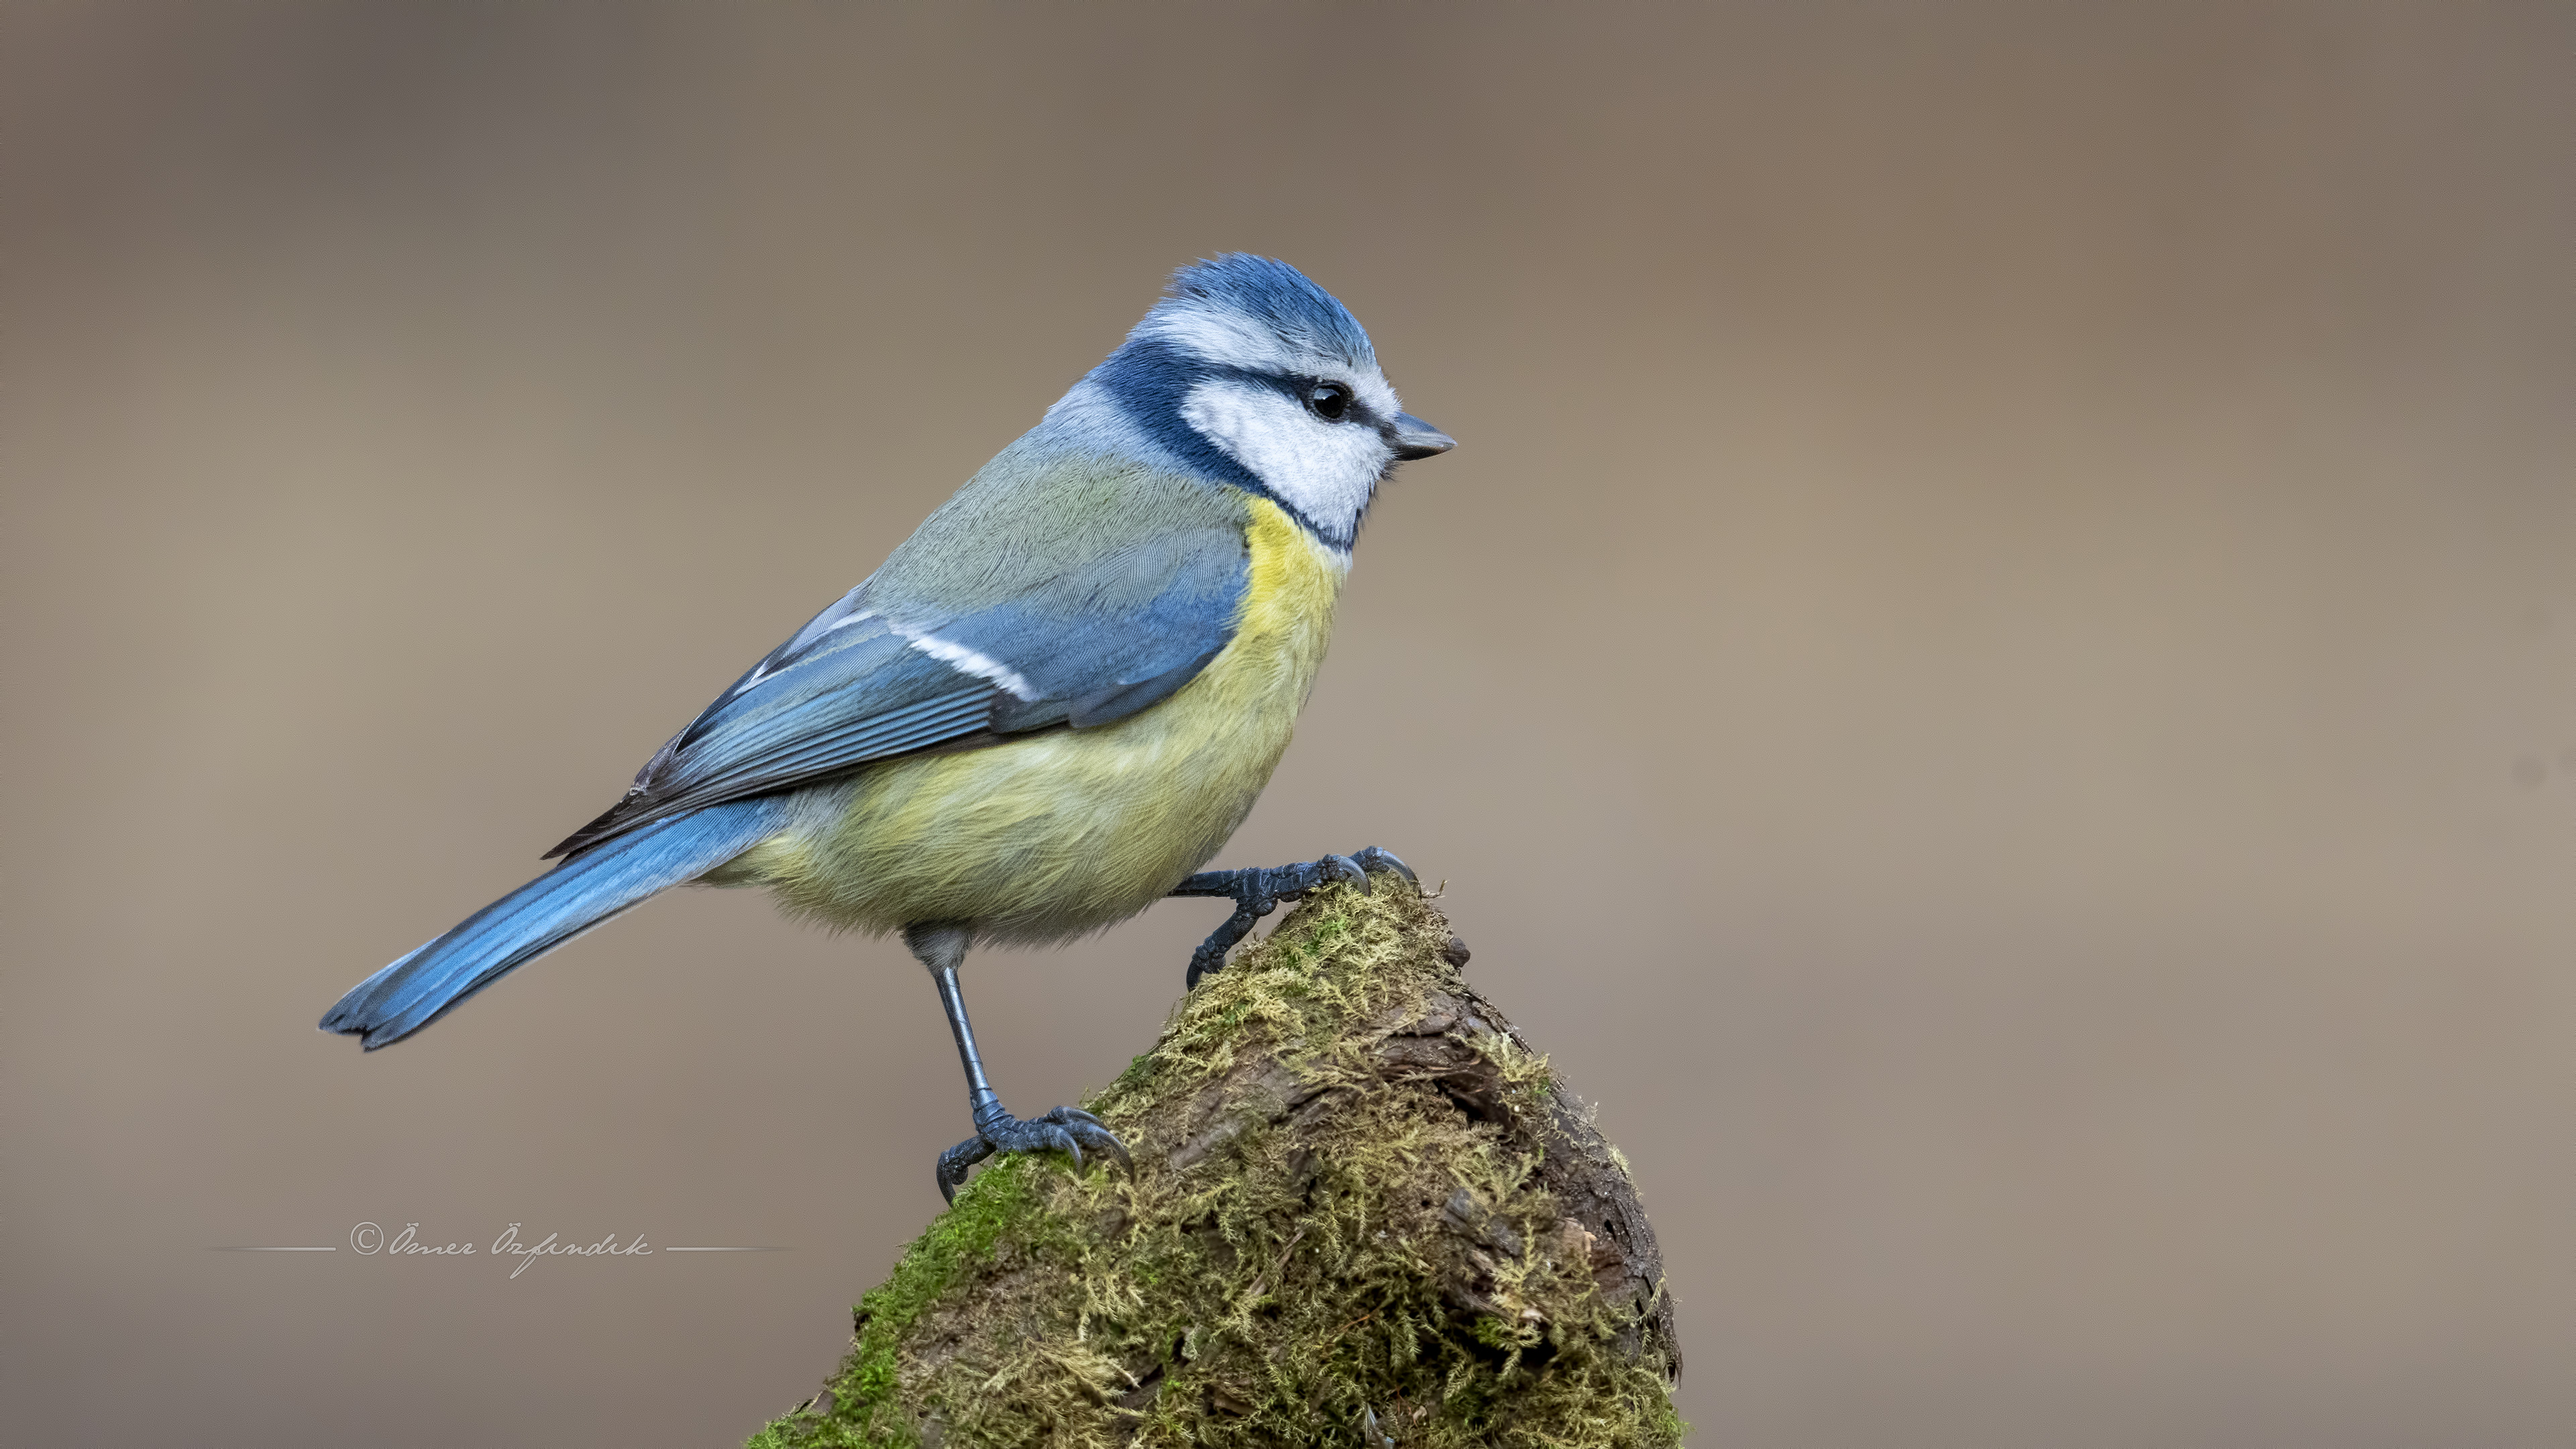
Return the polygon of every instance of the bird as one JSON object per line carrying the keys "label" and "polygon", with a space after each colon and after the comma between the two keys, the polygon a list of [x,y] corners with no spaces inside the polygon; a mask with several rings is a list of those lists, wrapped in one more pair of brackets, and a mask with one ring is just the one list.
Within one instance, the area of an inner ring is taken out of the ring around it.
{"label": "bird", "polygon": [[1449,452],[1455,440],[1402,408],[1365,331],[1343,303],[1285,261],[1233,252],[1182,267],[1128,336],[859,583],[765,655],[647,761],[622,799],[546,853],[553,868],[352,987],[319,1023],[376,1050],[414,1034],[506,974],[675,885],[765,887],[789,916],[839,930],[898,935],[934,979],[965,1075],[974,1134],[939,1156],[936,1182],[951,1203],[974,1165],[998,1153],[1064,1152],[1080,1172],[1085,1148],[1128,1162],[1126,1147],[1097,1117],[1069,1106],[1015,1118],[991,1084],[966,1011],[959,970],[972,946],[1058,944],[1127,920],[1166,896],[1226,898],[1235,910],[1190,956],[1184,986],[1192,989],[1275,906],[1337,879],[1371,890],[1371,871],[1414,883],[1413,870],[1379,847],[1275,867],[1202,871],[1243,821],[1280,760],[1323,658],[1362,519],[1397,465]]}

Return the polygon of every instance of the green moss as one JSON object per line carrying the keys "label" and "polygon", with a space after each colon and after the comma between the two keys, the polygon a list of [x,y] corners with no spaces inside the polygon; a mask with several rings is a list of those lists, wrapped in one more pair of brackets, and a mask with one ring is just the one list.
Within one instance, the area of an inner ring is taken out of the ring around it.
{"label": "green moss", "polygon": [[1005,1159],[961,1189],[957,1200],[901,1257],[888,1281],[864,1295],[854,1311],[853,1345],[831,1387],[839,1402],[822,1436],[803,1434],[794,1416],[773,1423],[749,1441],[753,1449],[784,1449],[791,1445],[911,1445],[919,1439],[907,1417],[879,1412],[894,1399],[899,1381],[897,1349],[918,1318],[966,1273],[991,1265],[1006,1235],[1019,1242],[1043,1242],[1050,1236],[1036,1213],[1041,1198],[1030,1189],[1029,1173],[1044,1167],[1025,1159]]}
{"label": "green moss", "polygon": [[1090,1103],[1135,1152],[1135,1177],[1096,1164],[1078,1178],[1061,1159],[1020,1158],[987,1167],[859,1305],[853,1344],[824,1394],[754,1436],[754,1449],[871,1445],[1378,1444],[1647,1445],[1679,1442],[1667,1386],[1678,1360],[1649,1232],[1609,1154],[1535,1055],[1441,957],[1447,923],[1393,876],[1367,895],[1343,886],[1321,891],[1182,1001],[1155,1046]]}

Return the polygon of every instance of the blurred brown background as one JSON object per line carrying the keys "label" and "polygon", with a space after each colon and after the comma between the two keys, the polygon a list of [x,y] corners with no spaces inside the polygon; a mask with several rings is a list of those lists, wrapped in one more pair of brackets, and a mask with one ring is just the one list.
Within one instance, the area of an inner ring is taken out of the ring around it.
{"label": "blurred brown background", "polygon": [[[681,892],[504,983],[416,1041],[369,1058],[312,1022],[352,982],[519,881],[737,670],[842,590],[1120,338],[1176,264],[1226,248],[1288,257],[1353,305],[1411,405],[1465,442],[1383,497],[1299,741],[1225,863],[1386,844],[1442,879],[1477,977],[1589,1096],[1637,1166],[1680,1298],[1698,1442],[1757,1446],[2565,1445],[2576,1410],[2576,483],[2570,483],[2576,16],[2567,6],[923,7],[10,6],[6,28],[6,968],[3,1415],[11,1443],[729,1444],[812,1392],[843,1346],[849,1304],[938,1209],[930,1160],[968,1125],[935,995],[900,947],[791,929],[753,895]],[[969,985],[1011,1103],[1073,1101],[1147,1044],[1215,907],[1177,902],[1064,953],[980,956]],[[793,1251],[500,1266],[352,1255],[360,1220],[486,1244],[504,1228]],[[337,1243],[338,1254],[219,1254],[210,1245]]]}

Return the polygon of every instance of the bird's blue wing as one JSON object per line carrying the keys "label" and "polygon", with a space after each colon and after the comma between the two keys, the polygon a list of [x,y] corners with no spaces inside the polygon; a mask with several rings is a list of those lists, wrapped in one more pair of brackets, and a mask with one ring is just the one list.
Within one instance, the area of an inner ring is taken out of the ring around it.
{"label": "bird's blue wing", "polygon": [[660,818],[818,781],[876,760],[932,749],[975,748],[1038,729],[1100,726],[1142,710],[1176,692],[1223,649],[1234,633],[1250,568],[1241,527],[1200,523],[1110,542],[1012,590],[989,585],[965,601],[890,588],[874,577],[819,614],[733,685],[649,761],[624,799],[548,854],[574,855]]}
{"label": "bird's blue wing", "polygon": [[1130,544],[1040,589],[979,609],[956,613],[928,610],[898,618],[901,626],[918,631],[921,647],[938,651],[971,650],[974,657],[1006,666],[1008,699],[996,703],[995,729],[1013,733],[1060,723],[1083,729],[1123,718],[1167,697],[1192,679],[1232,637],[1249,573],[1249,555],[1242,529],[1228,527],[1171,532]]}

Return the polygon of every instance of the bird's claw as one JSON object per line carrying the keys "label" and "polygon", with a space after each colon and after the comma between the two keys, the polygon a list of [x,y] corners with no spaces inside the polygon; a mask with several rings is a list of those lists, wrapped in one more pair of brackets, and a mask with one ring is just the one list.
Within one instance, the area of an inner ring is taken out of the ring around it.
{"label": "bird's claw", "polygon": [[1380,847],[1371,846],[1363,849],[1351,858],[1364,872],[1391,871],[1400,875],[1419,890],[1419,878],[1415,871],[1399,858]]}
{"label": "bird's claw", "polygon": [[[1312,864],[1320,878],[1304,889],[1311,889],[1332,880],[1338,880],[1357,886],[1365,895],[1374,893],[1366,869],[1354,857],[1335,854],[1322,857]],[[1304,890],[1281,891],[1282,898],[1304,895]]]}
{"label": "bird's claw", "polygon": [[1221,896],[1235,900],[1235,914],[1208,937],[1192,955],[1186,983],[1193,988],[1202,976],[1222,968],[1226,953],[1246,935],[1257,920],[1272,913],[1281,901],[1294,900],[1325,884],[1340,880],[1373,895],[1372,872],[1390,871],[1401,875],[1419,891],[1419,876],[1391,852],[1372,846],[1350,855],[1326,855],[1314,861],[1279,867],[1203,872],[1187,878],[1171,893],[1177,896]]}
{"label": "bird's claw", "polygon": [[953,1204],[957,1188],[965,1182],[969,1168],[993,1154],[1059,1151],[1068,1154],[1077,1173],[1084,1168],[1084,1146],[1113,1157],[1133,1176],[1133,1163],[1122,1141],[1095,1116],[1079,1109],[1059,1106],[1033,1119],[1017,1119],[995,1105],[979,1115],[978,1133],[939,1155],[936,1176],[945,1200]]}

